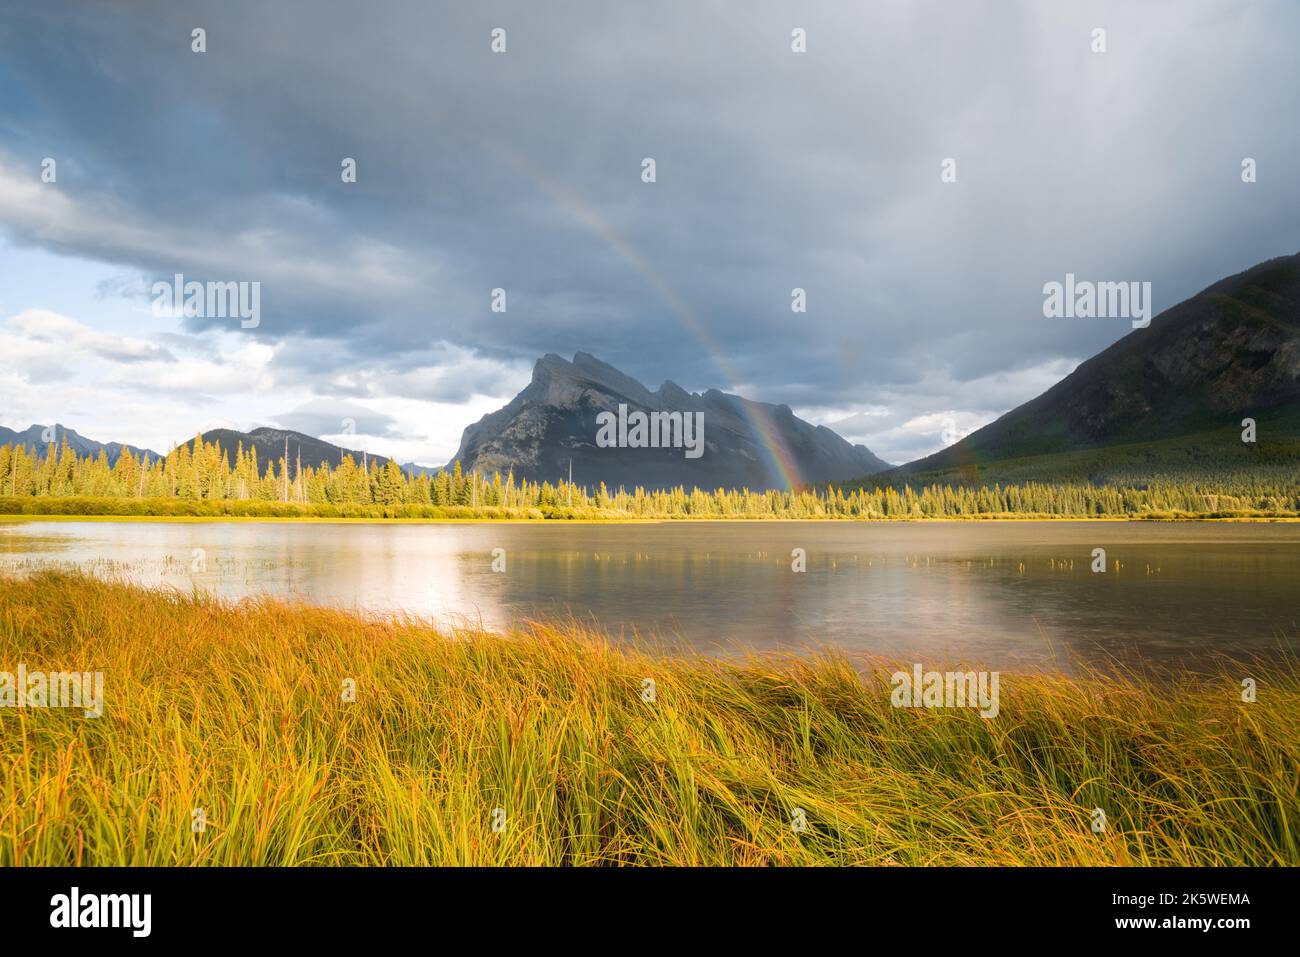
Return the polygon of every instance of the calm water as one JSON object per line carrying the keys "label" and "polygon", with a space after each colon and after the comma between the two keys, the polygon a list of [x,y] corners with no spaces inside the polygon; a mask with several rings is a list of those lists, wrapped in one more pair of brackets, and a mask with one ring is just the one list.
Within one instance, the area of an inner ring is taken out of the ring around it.
{"label": "calm water", "polygon": [[[379,611],[399,609],[444,621],[468,618],[498,629],[525,618],[573,616],[592,619],[614,635],[658,636],[708,650],[788,648],[827,644],[925,662],[976,661],[989,665],[1066,667],[1071,657],[1143,656],[1192,664],[1215,654],[1268,654],[1295,647],[1300,629],[1300,525],[1097,523],[674,523],[630,525],[171,523],[0,521],[0,569],[22,570],[44,565],[76,565],[154,585],[207,588],[231,597],[266,593]],[[1091,550],[1106,548],[1107,573],[1091,573]],[[806,550],[807,572],[790,570],[794,548]],[[506,571],[493,572],[493,549],[505,549]]]}

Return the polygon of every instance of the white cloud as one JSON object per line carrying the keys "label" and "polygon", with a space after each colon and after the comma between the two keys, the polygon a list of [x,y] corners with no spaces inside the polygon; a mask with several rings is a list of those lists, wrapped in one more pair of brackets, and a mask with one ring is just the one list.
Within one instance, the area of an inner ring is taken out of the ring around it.
{"label": "white cloud", "polygon": [[63,362],[79,357],[95,358],[124,363],[144,361],[170,362],[172,357],[166,349],[147,340],[98,331],[63,315],[45,309],[29,309],[9,318],[0,332],[0,352],[8,358],[23,362],[56,360]]}
{"label": "white cloud", "polygon": [[[449,347],[432,350],[444,363],[401,374],[388,373],[382,366],[359,366],[315,375],[285,360],[311,348],[302,341],[277,342],[255,339],[234,329],[189,335],[160,330],[149,338],[98,331],[71,317],[48,310],[29,309],[0,322],[0,353],[7,361],[0,373],[0,424],[17,429],[58,422],[98,441],[118,441],[162,451],[198,432],[220,427],[247,431],[263,424],[294,428],[344,446],[428,465],[442,465],[454,456],[464,427],[503,404],[527,381],[527,370]],[[358,399],[340,398],[330,392],[346,377]],[[481,395],[488,383],[496,383],[509,394]],[[354,433],[345,432],[344,420],[354,420]]]}
{"label": "white cloud", "polygon": [[899,465],[936,452],[1001,416],[1005,412],[1040,394],[1071,372],[1079,363],[1073,359],[1054,359],[1031,366],[959,382],[940,370],[928,372],[915,387],[903,393],[884,390],[876,397],[882,402],[859,408],[841,409],[820,408],[797,410],[812,422],[826,425],[851,442],[863,444],[885,460]]}

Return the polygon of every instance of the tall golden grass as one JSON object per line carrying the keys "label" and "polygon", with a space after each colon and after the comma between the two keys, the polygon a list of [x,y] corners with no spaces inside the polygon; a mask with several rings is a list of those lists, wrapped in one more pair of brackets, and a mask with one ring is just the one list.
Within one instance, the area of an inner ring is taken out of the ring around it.
{"label": "tall golden grass", "polygon": [[[1236,672],[1215,677],[1002,675],[1000,714],[990,721],[967,709],[894,709],[889,699],[887,664],[862,669],[838,654],[721,660],[618,647],[575,626],[530,626],[507,636],[464,630],[446,635],[419,621],[367,618],[336,610],[270,601],[228,603],[200,595],[153,592],[77,575],[48,573],[0,580],[0,670],[104,671],[106,711],[98,720],[64,709],[0,709],[0,863],[8,865],[756,865],[889,864],[893,865],[1296,864],[1300,859],[1300,679],[1292,663],[1253,669],[1259,701],[1243,704]],[[1093,833],[1091,809],[1105,810],[1107,829]],[[341,700],[346,678],[356,681],[356,701]],[[195,808],[205,809],[206,830],[191,829]],[[655,680],[654,703],[642,700],[646,677]],[[492,830],[495,808],[505,811],[503,831]],[[805,812],[807,830],[795,830],[796,807]]]}

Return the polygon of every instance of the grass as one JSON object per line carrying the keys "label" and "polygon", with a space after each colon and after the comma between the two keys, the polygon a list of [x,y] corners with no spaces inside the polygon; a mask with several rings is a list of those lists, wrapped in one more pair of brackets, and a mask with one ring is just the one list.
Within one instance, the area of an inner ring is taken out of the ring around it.
{"label": "grass", "polygon": [[[1300,861],[1300,675],[1292,662],[1252,668],[1259,701],[1242,703],[1238,675],[1002,675],[1000,713],[990,721],[967,709],[896,709],[889,706],[888,663],[860,664],[837,654],[722,660],[616,646],[573,625],[534,625],[507,636],[469,630],[443,635],[421,621],[359,617],[348,612],[272,601],[226,603],[207,596],[149,591],[77,575],[45,573],[0,580],[0,670],[103,670],[106,713],[96,720],[65,709],[0,709],[0,865],[597,865],[602,864],[1177,865],[1295,864]],[[1106,832],[1092,833],[1089,813],[1098,806],[1107,812]],[[191,829],[192,810],[202,807],[209,823],[200,834]],[[356,682],[356,702],[341,701],[345,677]],[[655,702],[641,700],[646,677],[655,680]],[[796,807],[806,812],[807,831],[791,827]],[[505,830],[491,829],[494,808],[505,810]]]}

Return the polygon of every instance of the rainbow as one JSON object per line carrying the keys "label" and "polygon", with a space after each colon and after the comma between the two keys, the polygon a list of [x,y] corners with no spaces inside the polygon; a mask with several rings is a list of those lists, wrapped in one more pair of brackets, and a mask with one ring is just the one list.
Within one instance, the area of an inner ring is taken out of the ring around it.
{"label": "rainbow", "polygon": [[[480,144],[504,160],[531,180],[558,204],[620,255],[644,280],[666,304],[684,328],[699,342],[723,376],[729,389],[734,389],[737,378],[721,347],[691,309],[645,257],[614,231],[596,211],[575,194],[505,146],[476,135]],[[738,405],[763,456],[765,465],[774,485],[788,489],[798,488],[804,484],[795,460],[780,438],[770,417],[749,402],[743,402]]]}

